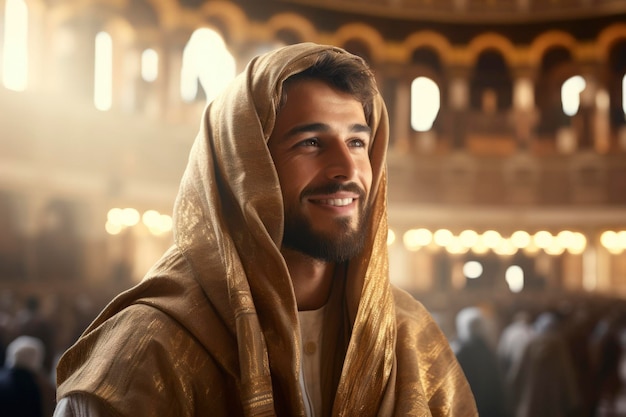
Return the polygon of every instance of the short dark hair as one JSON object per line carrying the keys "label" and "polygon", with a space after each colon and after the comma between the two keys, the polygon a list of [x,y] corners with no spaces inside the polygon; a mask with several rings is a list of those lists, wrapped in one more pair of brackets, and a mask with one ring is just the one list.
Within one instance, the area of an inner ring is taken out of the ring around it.
{"label": "short dark hair", "polygon": [[281,99],[279,104],[278,111],[285,105],[289,88],[290,85],[300,80],[311,79],[320,80],[341,91],[349,94],[362,104],[366,120],[369,120],[373,107],[373,100],[377,93],[377,89],[375,79],[373,74],[366,62],[360,57],[350,54],[333,51],[326,51],[321,54],[313,65],[305,70],[290,77],[284,82]]}

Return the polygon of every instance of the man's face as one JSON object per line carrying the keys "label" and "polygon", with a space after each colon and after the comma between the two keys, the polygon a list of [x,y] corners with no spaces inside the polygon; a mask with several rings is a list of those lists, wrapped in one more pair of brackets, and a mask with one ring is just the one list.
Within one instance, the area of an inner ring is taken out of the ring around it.
{"label": "man's face", "polygon": [[363,247],[366,233],[365,223],[368,212],[366,205],[372,182],[372,171],[368,153],[372,131],[367,125],[361,103],[348,94],[336,90],[319,80],[299,80],[289,86],[286,103],[280,112],[268,144],[280,181],[285,209],[285,228],[283,246],[306,254],[314,258],[329,262],[341,262],[349,259],[359,253]]}

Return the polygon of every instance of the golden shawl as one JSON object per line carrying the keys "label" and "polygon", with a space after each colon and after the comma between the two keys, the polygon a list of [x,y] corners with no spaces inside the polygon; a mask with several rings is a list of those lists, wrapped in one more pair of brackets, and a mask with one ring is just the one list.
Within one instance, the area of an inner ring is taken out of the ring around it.
{"label": "golden shawl", "polygon": [[[309,67],[322,51],[346,52],[341,49],[307,43],[282,48],[253,59],[230,87],[207,107],[199,133],[193,146],[174,209],[174,245],[138,285],[114,299],[62,359],[58,367],[58,398],[77,392],[94,397],[106,407],[123,416],[305,416],[299,381],[301,345],[296,302],[288,270],[279,250],[283,231],[283,206],[278,178],[266,143],[272,131],[284,79]],[[347,265],[336,281],[325,313],[322,380],[324,416],[476,416],[472,394],[444,336],[424,308],[406,293],[391,286],[388,279],[385,154],[388,141],[388,118],[381,96],[376,97],[370,124],[373,134],[370,156],[374,176],[369,203],[372,207],[367,248]]]}

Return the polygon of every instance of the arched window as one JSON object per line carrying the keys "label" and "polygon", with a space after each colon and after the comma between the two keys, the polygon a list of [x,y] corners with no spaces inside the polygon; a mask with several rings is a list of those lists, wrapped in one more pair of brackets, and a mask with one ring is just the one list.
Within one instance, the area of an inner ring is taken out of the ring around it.
{"label": "arched window", "polygon": [[607,87],[610,95],[610,118],[612,127],[619,128],[626,124],[626,40],[622,40],[613,45],[610,51],[609,60],[609,73],[610,75]]}
{"label": "arched window", "polygon": [[236,72],[235,60],[232,55],[227,49],[222,37],[216,32],[207,28],[200,28],[193,33],[183,52],[181,75],[181,95],[184,101],[190,102],[198,99],[198,84],[202,87],[207,102],[211,102],[234,77]]}
{"label": "arched window", "polygon": [[345,42],[343,46],[345,50],[362,58],[371,65],[372,63],[372,58],[370,48],[366,43],[358,39],[350,39]]}
{"label": "arched window", "polygon": [[626,73],[622,78],[622,109],[625,115],[626,113]]}
{"label": "arched window", "polygon": [[16,91],[22,91],[26,89],[28,79],[28,9],[26,3],[22,0],[6,0],[5,9],[3,57],[3,66],[2,70],[4,86],[8,89]]}
{"label": "arched window", "polygon": [[512,104],[512,80],[509,69],[501,53],[496,50],[486,50],[479,55],[471,80],[470,93],[470,104],[473,109],[477,110],[481,110],[488,113],[511,108]]}
{"label": "arched window", "polygon": [[153,82],[157,79],[158,75],[158,68],[159,60],[158,53],[154,49],[148,48],[142,52],[141,59],[141,71],[142,79],[147,82]]}
{"label": "arched window", "polygon": [[562,47],[553,47],[548,49],[542,59],[540,70],[535,87],[535,94],[536,104],[540,112],[540,119],[537,128],[537,132],[540,137],[551,138],[560,128],[571,125],[570,117],[564,112],[563,103],[563,87],[566,81],[576,73],[570,51]]}
{"label": "arched window", "polygon": [[411,126],[413,130],[420,132],[430,131],[440,109],[440,90],[438,86],[432,79],[422,76],[414,79],[411,84]]}
{"label": "arched window", "polygon": [[521,292],[524,288],[524,271],[521,266],[515,265],[510,265],[506,270],[505,275],[505,279],[511,292],[517,293]]}
{"label": "arched window", "polygon": [[105,111],[110,109],[112,104],[112,87],[113,67],[112,56],[113,58],[112,41],[111,36],[105,32],[99,32],[96,36],[95,43],[94,90],[94,101],[95,107],[99,110]]}
{"label": "arched window", "polygon": [[292,45],[303,41],[300,35],[293,30],[289,29],[281,28],[283,29],[278,30],[275,36],[278,41],[285,45]]}
{"label": "arched window", "polygon": [[577,113],[580,106],[580,93],[586,88],[586,83],[583,77],[579,75],[571,77],[564,82],[561,88],[561,101],[563,112],[568,116],[573,116]]}

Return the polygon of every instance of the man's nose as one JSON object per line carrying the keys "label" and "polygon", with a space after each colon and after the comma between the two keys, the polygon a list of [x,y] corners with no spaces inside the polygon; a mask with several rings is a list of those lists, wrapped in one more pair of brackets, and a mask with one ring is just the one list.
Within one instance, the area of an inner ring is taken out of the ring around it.
{"label": "man's nose", "polygon": [[342,181],[351,180],[356,176],[357,170],[357,164],[355,163],[354,156],[347,144],[343,143],[336,144],[327,150],[326,174],[329,179]]}

